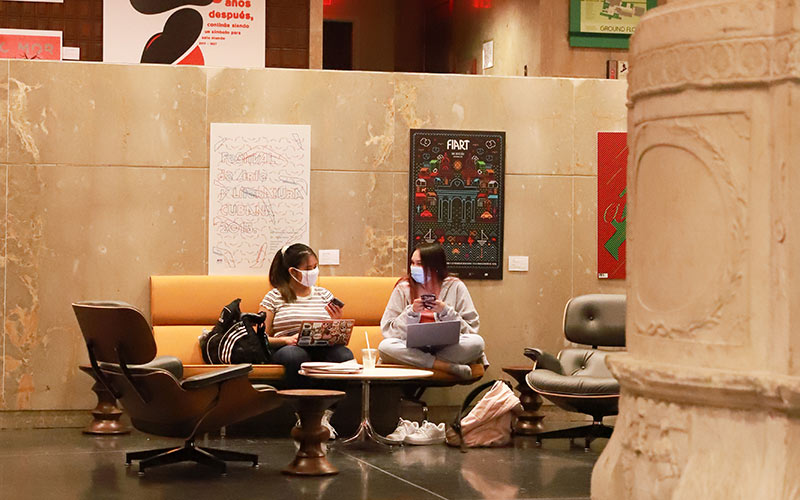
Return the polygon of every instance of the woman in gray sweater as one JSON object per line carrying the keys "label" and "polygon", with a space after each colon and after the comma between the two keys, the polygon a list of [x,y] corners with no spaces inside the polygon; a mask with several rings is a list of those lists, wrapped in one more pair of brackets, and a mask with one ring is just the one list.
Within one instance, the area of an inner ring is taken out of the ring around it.
{"label": "woman in gray sweater", "polygon": [[[478,333],[479,317],[466,286],[461,280],[448,276],[445,252],[438,243],[420,245],[412,254],[407,277],[401,279],[394,289],[381,321],[381,328],[384,339],[379,346],[382,362],[397,362],[425,368],[445,371],[463,379],[471,378],[469,363],[480,361],[487,365],[484,353],[484,341]],[[447,346],[418,348],[406,348],[407,325],[413,323],[460,320],[461,326],[459,343]]]}

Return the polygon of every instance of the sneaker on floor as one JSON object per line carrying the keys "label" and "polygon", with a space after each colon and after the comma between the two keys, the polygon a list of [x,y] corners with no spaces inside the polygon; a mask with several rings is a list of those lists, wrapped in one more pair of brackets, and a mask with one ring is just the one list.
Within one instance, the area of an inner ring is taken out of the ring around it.
{"label": "sneaker on floor", "polygon": [[329,440],[335,440],[337,437],[337,433],[333,426],[331,425],[330,421],[333,414],[333,410],[327,409],[323,414],[321,423],[323,427],[327,428],[330,434]]}
{"label": "sneaker on floor", "polygon": [[445,423],[435,424],[431,422],[425,421],[415,433],[407,435],[404,441],[405,444],[418,445],[427,445],[443,443],[445,440]]}
{"label": "sneaker on floor", "polygon": [[[321,424],[324,427],[329,430],[329,440],[335,440],[338,436],[335,428],[331,425],[330,420],[333,414],[333,410],[325,410],[322,417]],[[297,428],[301,428],[301,421],[299,415],[295,414],[297,418],[295,426]]]}
{"label": "sneaker on floor", "polygon": [[419,423],[411,421],[400,418],[397,428],[390,434],[386,436],[386,439],[392,441],[399,443],[402,443],[407,436],[416,432],[419,430]]}

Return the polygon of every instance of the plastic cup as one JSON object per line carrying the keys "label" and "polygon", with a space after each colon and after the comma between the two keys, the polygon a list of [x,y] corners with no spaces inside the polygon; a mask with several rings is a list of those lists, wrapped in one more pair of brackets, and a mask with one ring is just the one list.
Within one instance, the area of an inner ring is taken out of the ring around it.
{"label": "plastic cup", "polygon": [[378,355],[378,350],[374,348],[366,349],[362,349],[362,362],[363,370],[366,371],[374,370],[376,366]]}

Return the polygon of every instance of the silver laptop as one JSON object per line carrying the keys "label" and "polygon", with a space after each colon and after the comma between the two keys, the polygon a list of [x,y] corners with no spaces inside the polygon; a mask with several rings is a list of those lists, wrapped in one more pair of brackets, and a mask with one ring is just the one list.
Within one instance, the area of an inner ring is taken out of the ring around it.
{"label": "silver laptop", "polygon": [[459,342],[459,338],[461,322],[460,320],[425,323],[407,324],[407,336],[406,343],[407,347],[415,347],[442,346],[455,344]]}

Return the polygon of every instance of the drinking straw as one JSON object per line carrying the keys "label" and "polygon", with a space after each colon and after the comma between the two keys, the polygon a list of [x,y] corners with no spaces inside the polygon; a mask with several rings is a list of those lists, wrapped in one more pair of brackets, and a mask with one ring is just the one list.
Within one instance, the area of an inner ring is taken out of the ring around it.
{"label": "drinking straw", "polygon": [[369,339],[368,334],[369,333],[365,330],[364,332],[366,341],[367,348],[370,349]]}

